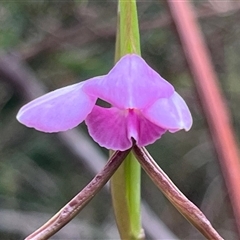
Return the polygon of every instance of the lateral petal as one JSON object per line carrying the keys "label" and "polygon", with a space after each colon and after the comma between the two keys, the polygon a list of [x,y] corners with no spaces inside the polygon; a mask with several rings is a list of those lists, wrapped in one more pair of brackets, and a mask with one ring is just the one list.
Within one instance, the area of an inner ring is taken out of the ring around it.
{"label": "lateral petal", "polygon": [[[82,92],[82,88],[85,82],[80,83],[64,87],[46,94],[32,101],[21,108],[18,113],[17,116],[18,121],[27,126],[32,127],[40,131],[52,133],[51,132],[65,131],[75,127],[85,119],[87,115],[91,112],[97,98],[93,96],[90,96],[83,91]],[[100,77],[96,77],[96,78],[102,78]]]}
{"label": "lateral petal", "polygon": [[103,78],[101,80],[88,82],[84,87],[84,90],[108,102],[114,106],[121,109],[132,108],[142,109],[152,104],[159,98],[165,97],[169,97],[173,94],[174,90],[173,86],[165,80],[157,73],[151,68],[147,64],[141,57],[135,54],[128,54],[120,59],[111,71]]}
{"label": "lateral petal", "polygon": [[127,149],[132,146],[132,141],[128,138],[127,127],[127,119],[128,111],[120,110],[114,107],[110,108],[103,108],[98,106],[94,106],[93,110],[87,117],[85,121],[87,125],[89,133],[91,136],[99,145],[108,149],[116,150],[120,150],[122,151]]}
{"label": "lateral petal", "polygon": [[190,112],[185,102],[180,95],[176,92],[174,92],[174,94],[169,98],[161,98],[156,101],[153,105],[148,108],[144,109],[143,114],[145,117],[155,124],[161,127],[170,131],[171,132],[175,132],[181,129],[185,129],[187,131],[191,128],[192,124],[192,117]]}

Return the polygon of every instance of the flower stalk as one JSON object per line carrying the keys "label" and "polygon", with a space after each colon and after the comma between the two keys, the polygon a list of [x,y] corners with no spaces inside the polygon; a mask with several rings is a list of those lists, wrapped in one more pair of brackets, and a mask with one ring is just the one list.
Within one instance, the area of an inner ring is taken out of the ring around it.
{"label": "flower stalk", "polygon": [[138,23],[138,18],[137,11],[136,0],[128,0],[130,1],[123,0],[119,0],[119,6],[120,26],[117,27],[120,29],[120,57],[130,53],[134,53],[140,55],[141,55],[140,44],[139,28]]}
{"label": "flower stalk", "polygon": [[[111,180],[111,190],[112,198],[116,221],[121,239],[134,239],[139,240],[145,238],[144,232],[141,226],[141,168],[138,162],[132,152],[130,152],[126,159],[113,176]],[[118,21],[115,54],[115,62],[117,62],[120,58],[126,54],[133,53],[140,55],[140,43],[138,21],[136,4],[136,0],[126,1],[119,0],[118,11]]]}

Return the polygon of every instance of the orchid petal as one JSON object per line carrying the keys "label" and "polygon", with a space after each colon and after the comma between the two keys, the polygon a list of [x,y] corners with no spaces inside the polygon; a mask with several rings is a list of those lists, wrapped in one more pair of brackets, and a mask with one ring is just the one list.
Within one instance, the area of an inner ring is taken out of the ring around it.
{"label": "orchid petal", "polygon": [[137,110],[132,109],[126,110],[120,110],[114,107],[110,108],[103,108],[96,105],[86,119],[86,124],[87,124],[89,133],[94,140],[101,146],[105,147],[109,149],[118,150],[126,150],[132,146],[132,137],[136,142],[139,146],[145,146],[152,143],[161,137],[166,131],[166,130],[152,123],[147,119]]}
{"label": "orchid petal", "polygon": [[147,64],[140,56],[133,54],[128,54],[120,59],[113,69],[105,77],[100,80],[93,81],[89,82],[84,86],[84,90],[90,94],[92,94],[108,102],[114,106],[121,109],[132,108],[142,109],[154,103],[157,99],[162,98],[168,98],[173,94],[174,90],[173,86],[165,80],[157,73],[151,68]]}
{"label": "orchid petal", "polygon": [[135,139],[138,146],[145,146],[151,144],[161,137],[166,131],[166,129],[164,129],[158,126],[151,122],[143,116],[141,112],[137,110],[131,110],[129,111],[128,124],[128,133],[129,139],[133,138]]}
{"label": "orchid petal", "polygon": [[[21,108],[17,116],[18,121],[27,126],[32,127],[40,131],[47,132],[54,132],[65,131],[75,127],[84,120],[91,111],[95,103],[97,98],[93,96],[90,96],[83,91],[82,90],[83,85],[84,87],[85,82],[80,83],[61,88],[44,95],[32,101],[26,105]],[[102,77],[96,77],[96,79],[100,79]]]}
{"label": "orchid petal", "polygon": [[97,106],[95,106],[92,111],[87,117],[85,121],[87,125],[89,133],[91,136],[99,145],[108,149],[119,150],[126,150],[132,146],[132,141],[128,138],[127,129],[127,111],[120,110],[116,108],[104,108]]}
{"label": "orchid petal", "polygon": [[157,125],[172,132],[175,132],[181,129],[185,129],[187,131],[191,128],[192,124],[192,117],[190,112],[185,102],[182,98],[178,93],[174,92],[174,94],[169,98],[162,98],[158,100],[151,106],[143,111],[143,115],[152,122]]}

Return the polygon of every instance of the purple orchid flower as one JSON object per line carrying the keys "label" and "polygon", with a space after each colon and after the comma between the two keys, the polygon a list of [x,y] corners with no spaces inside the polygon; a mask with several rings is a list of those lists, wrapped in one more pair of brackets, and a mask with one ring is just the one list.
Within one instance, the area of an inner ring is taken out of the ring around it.
{"label": "purple orchid flower", "polygon": [[[165,80],[151,68],[147,64],[140,56],[134,54],[130,54],[121,58],[110,72],[106,75],[93,78],[86,81],[58,89],[34,100],[21,108],[17,116],[18,121],[29,127],[45,132],[54,132],[65,131],[75,127],[85,120],[89,133],[98,144],[109,149],[118,150],[125,150],[132,147],[132,137],[139,146],[145,146],[154,142],[162,136],[167,131],[174,132],[184,129],[187,131],[191,128],[192,122],[192,118],[189,110],[185,102],[175,90],[172,85]],[[98,98],[110,103],[112,107],[105,108],[95,105]]]}

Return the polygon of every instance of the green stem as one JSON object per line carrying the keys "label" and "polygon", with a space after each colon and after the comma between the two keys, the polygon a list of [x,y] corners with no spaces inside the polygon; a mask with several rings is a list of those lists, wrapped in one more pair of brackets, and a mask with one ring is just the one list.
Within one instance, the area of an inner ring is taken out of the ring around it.
{"label": "green stem", "polygon": [[115,173],[111,179],[111,191],[114,209],[116,220],[118,227],[119,232],[121,239],[128,240],[137,240],[144,239],[144,233],[141,227],[141,214],[140,207],[141,199],[140,195],[141,181],[140,183],[141,175],[141,169],[139,164],[131,151],[123,163]]}
{"label": "green stem", "polygon": [[141,56],[140,45],[139,28],[138,24],[138,20],[136,2],[135,0],[119,0],[120,23],[119,30],[120,28],[120,56],[123,56],[130,53],[135,53]]}
{"label": "green stem", "polygon": [[141,204],[141,168],[138,162],[132,152],[130,152],[125,161],[123,165],[125,171],[126,193],[128,203],[130,223],[130,229],[132,237],[132,239],[143,239],[143,232],[141,226],[141,210],[140,212]]}
{"label": "green stem", "polygon": [[[128,240],[137,240],[144,239],[144,233],[141,227],[141,213],[140,209],[141,197],[141,168],[134,155],[130,152],[124,162],[112,177],[111,182],[111,190],[114,210],[119,232],[121,239]],[[115,59],[116,63],[124,54],[134,53],[140,55],[140,43],[136,2],[135,0],[119,0],[118,17],[118,23],[116,40]]]}

